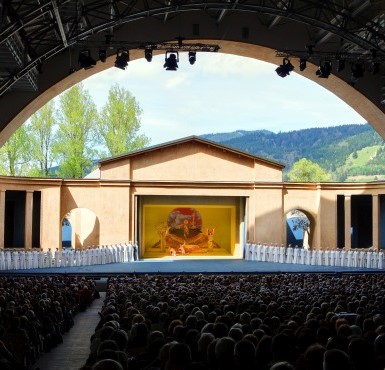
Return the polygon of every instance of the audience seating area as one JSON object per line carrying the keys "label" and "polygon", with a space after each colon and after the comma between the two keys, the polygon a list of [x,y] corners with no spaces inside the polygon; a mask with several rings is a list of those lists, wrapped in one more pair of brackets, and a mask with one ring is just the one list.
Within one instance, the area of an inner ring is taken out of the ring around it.
{"label": "audience seating area", "polygon": [[0,369],[5,370],[23,370],[32,368],[38,357],[63,342],[62,335],[74,325],[73,317],[77,312],[85,310],[92,302],[96,294],[94,279],[74,277],[59,277],[0,277]]}
{"label": "audience seating area", "polygon": [[[275,370],[280,369],[313,370],[384,370],[385,363],[385,276],[381,274],[333,274],[203,275],[122,275],[108,278],[106,298],[99,314],[100,320],[90,340],[90,353],[81,370],[185,370]],[[0,277],[0,369],[32,370],[37,357],[61,344],[63,334],[74,326],[73,316],[78,312],[86,309],[97,295],[94,280],[83,277],[55,276],[49,277]]]}
{"label": "audience seating area", "polygon": [[127,276],[111,277],[108,282],[107,296],[100,317],[100,321],[90,342],[90,355],[82,370],[117,369],[164,369],[168,370],[195,369],[226,370],[270,370],[285,369],[308,370],[384,370],[385,363],[385,276],[378,274],[367,275],[303,274],[237,275],[200,275],[177,276],[151,275],[133,277]]}

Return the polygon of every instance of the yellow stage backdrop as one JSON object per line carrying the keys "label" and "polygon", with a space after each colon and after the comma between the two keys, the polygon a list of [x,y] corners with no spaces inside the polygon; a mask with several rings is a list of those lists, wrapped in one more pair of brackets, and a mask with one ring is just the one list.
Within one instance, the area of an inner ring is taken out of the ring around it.
{"label": "yellow stage backdrop", "polygon": [[141,234],[141,258],[154,258],[174,256],[179,257],[198,256],[231,256],[235,244],[236,222],[236,207],[232,205],[182,204],[146,204],[142,205]]}

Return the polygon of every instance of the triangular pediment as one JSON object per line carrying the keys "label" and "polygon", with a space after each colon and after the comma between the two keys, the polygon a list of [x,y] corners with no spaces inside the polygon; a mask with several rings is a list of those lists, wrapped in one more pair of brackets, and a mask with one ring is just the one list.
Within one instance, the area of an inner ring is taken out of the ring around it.
{"label": "triangular pediment", "polygon": [[193,136],[158,145],[152,146],[100,161],[101,179],[123,179],[153,181],[271,181],[281,177],[283,167],[280,163],[269,160],[226,146],[199,137]]}

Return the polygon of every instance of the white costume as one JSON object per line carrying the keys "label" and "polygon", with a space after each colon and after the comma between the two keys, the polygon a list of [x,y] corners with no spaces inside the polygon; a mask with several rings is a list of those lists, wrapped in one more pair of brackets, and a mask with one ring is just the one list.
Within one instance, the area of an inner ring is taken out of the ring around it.
{"label": "white costume", "polygon": [[5,254],[3,250],[1,248],[0,250],[0,270],[5,270]]}
{"label": "white costume", "polygon": [[17,251],[13,251],[12,255],[13,269],[14,269],[18,270],[19,268],[19,253]]}

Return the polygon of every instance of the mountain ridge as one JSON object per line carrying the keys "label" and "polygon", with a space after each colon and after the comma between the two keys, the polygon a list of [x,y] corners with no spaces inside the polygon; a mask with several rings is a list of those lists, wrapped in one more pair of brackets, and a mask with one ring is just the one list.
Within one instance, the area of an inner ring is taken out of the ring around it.
{"label": "mountain ridge", "polygon": [[[256,130],[252,131],[238,130],[227,133],[214,133],[201,135],[201,137],[268,159],[280,162],[286,166],[284,174],[291,170],[293,164],[302,158],[306,158],[318,164],[332,175],[334,181],[355,181],[353,176],[365,176],[378,177],[369,180],[376,180],[380,176],[385,179],[385,143],[381,136],[368,124],[348,124],[337,126],[308,128],[300,130],[294,130],[276,133],[268,130]],[[376,148],[369,150],[370,156],[363,157],[361,151],[366,148]],[[358,158],[360,152],[360,163],[355,163]],[[368,159],[366,163],[362,162],[364,158]]]}

